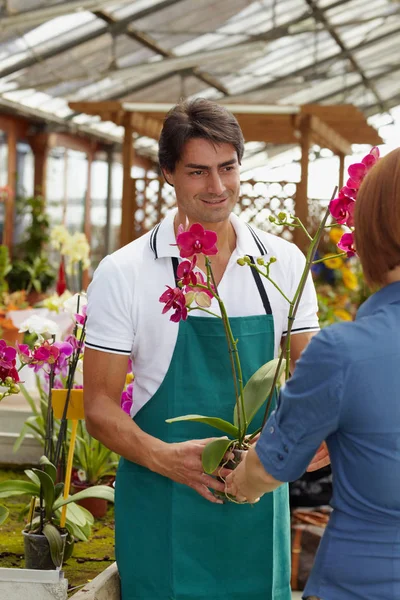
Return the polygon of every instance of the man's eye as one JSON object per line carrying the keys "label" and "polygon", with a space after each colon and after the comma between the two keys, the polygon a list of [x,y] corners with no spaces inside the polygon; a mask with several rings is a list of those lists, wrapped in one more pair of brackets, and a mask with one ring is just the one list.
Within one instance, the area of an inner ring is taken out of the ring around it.
{"label": "man's eye", "polygon": [[196,171],[194,171],[190,172],[190,175],[202,175],[204,172],[200,170]]}

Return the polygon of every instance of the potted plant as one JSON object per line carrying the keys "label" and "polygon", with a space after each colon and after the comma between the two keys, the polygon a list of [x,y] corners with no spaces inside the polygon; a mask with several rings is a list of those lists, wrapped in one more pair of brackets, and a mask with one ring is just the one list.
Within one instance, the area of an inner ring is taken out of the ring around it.
{"label": "potted plant", "polygon": [[[89,538],[93,521],[92,515],[84,508],[75,503],[81,499],[93,497],[101,498],[114,502],[114,490],[107,486],[94,486],[67,498],[63,498],[64,482],[56,483],[57,468],[46,457],[42,456],[39,469],[35,468],[24,470],[30,481],[16,480],[5,481],[0,483],[0,498],[6,498],[14,496],[30,495],[31,499],[20,516],[27,516],[26,526],[23,530],[26,568],[33,569],[53,569],[61,566],[63,562],[72,554],[74,538],[85,541]],[[68,505],[65,526],[61,524],[62,507]],[[0,506],[0,514],[5,518],[8,512],[5,506]]]}
{"label": "potted plant", "polygon": [[[76,492],[89,488],[97,484],[102,483],[109,486],[113,483],[117,465],[118,465],[118,456],[89,434],[86,428],[85,422],[82,419],[78,424],[78,428],[74,456],[74,467],[72,481],[72,489]],[[78,502],[90,511],[94,517],[101,517],[105,515],[107,510],[107,500],[99,498],[86,498]]]}
{"label": "potted plant", "polygon": [[17,219],[29,217],[29,225],[24,229],[22,241],[15,248],[15,257],[12,264],[12,268],[8,273],[6,278],[11,291],[26,290],[31,304],[35,304],[42,298],[43,294],[53,283],[55,279],[55,271],[51,265],[45,250],[50,238],[49,234],[50,222],[45,210],[45,201],[42,196],[38,195],[28,198],[17,198]]}
{"label": "potted plant", "polygon": [[[222,466],[234,468],[239,459],[238,452],[247,450],[251,441],[259,432],[261,428],[248,435],[249,424],[262,405],[266,403],[263,424],[266,422],[281,375],[285,370],[285,379],[289,379],[291,330],[307,278],[313,264],[337,258],[354,256],[353,219],[354,206],[360,184],[367,172],[379,158],[379,150],[374,147],[362,162],[348,167],[349,179],[336,198],[336,188],[325,214],[315,234],[311,235],[298,217],[280,212],[277,217],[271,216],[270,220],[284,226],[301,228],[310,241],[303,272],[293,298],[288,298],[273,279],[270,268],[276,260],[273,256],[267,261],[261,257],[254,264],[248,256],[238,259],[238,263],[244,267],[249,266],[271,282],[289,304],[287,332],[280,357],[269,362],[259,368],[244,385],[238,348],[240,341],[234,338],[223,300],[218,293],[209,257],[218,253],[216,232],[206,230],[198,223],[193,224],[188,231],[179,228],[176,242],[182,258],[189,259],[180,263],[177,271],[178,285],[175,289],[169,288],[159,298],[164,305],[163,313],[174,310],[170,320],[174,322],[184,321],[191,310],[205,311],[220,319],[225,331],[236,399],[231,423],[216,416],[188,415],[171,418],[166,422],[195,421],[211,425],[229,436],[215,440],[206,445],[202,455],[203,468],[206,473],[213,474]],[[340,252],[315,260],[316,251],[325,227],[333,227],[335,223],[327,225],[327,220],[332,215],[338,224],[347,226],[348,231],[341,236],[337,244]],[[206,269],[206,278],[194,270],[196,263],[196,254],[204,254]],[[213,296],[218,302],[219,314],[212,312],[210,308]],[[227,453],[233,453],[235,461],[227,461]],[[236,501],[227,495],[227,500]]]}

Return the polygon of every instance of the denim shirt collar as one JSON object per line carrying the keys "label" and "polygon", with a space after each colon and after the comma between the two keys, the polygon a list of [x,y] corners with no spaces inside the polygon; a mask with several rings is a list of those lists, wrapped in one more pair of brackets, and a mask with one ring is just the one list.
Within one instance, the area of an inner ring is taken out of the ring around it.
{"label": "denim shirt collar", "polygon": [[372,295],[362,304],[357,313],[356,319],[371,315],[384,305],[396,303],[400,303],[400,280],[387,285]]}

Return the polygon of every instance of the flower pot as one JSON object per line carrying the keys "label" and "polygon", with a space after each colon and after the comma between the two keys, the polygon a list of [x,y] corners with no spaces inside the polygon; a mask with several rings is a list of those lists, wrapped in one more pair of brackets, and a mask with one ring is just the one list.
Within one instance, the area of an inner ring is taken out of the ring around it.
{"label": "flower pot", "polygon": [[[84,419],[83,394],[83,389],[71,389],[70,394],[67,412],[67,419],[77,420]],[[62,418],[67,397],[68,389],[52,389],[52,405],[55,417],[58,419]]]}
{"label": "flower pot", "polygon": [[[25,565],[27,569],[53,570],[57,568],[54,564],[51,557],[49,544],[45,534],[34,534],[29,532],[23,531],[24,543]],[[61,534],[64,544],[67,537],[67,533]]]}
{"label": "flower pot", "polygon": [[[82,500],[77,501],[77,503],[87,509],[95,518],[99,518],[105,516],[107,510],[108,504],[107,500],[100,498],[87,498]],[[89,488],[91,486],[85,482],[72,483],[73,493],[79,492]]]}

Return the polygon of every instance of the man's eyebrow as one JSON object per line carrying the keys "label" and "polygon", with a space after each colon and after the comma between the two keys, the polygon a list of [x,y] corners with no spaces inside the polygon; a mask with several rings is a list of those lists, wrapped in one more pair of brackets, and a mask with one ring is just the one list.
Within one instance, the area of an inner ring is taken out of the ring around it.
{"label": "man's eyebrow", "polygon": [[[209,170],[211,167],[207,165],[204,165],[192,163],[188,163],[184,165],[187,168],[199,169],[204,170]],[[219,169],[221,167],[232,165],[237,163],[237,159],[234,158],[219,164],[218,165]]]}

